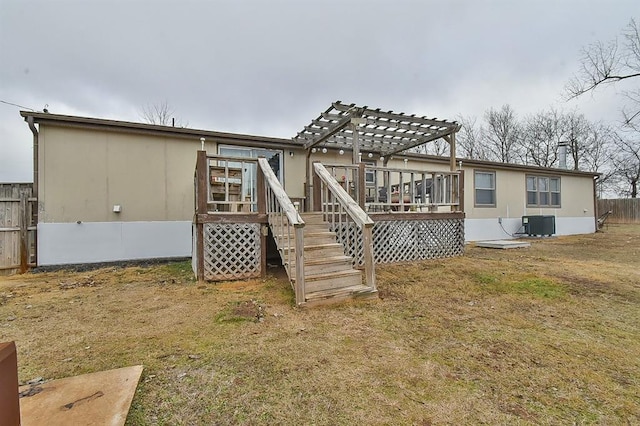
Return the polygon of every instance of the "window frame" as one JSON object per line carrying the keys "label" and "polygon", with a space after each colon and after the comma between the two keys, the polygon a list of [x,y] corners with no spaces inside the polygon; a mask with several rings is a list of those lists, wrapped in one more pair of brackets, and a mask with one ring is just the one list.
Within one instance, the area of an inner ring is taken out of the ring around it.
{"label": "window frame", "polygon": [[[495,208],[497,205],[497,174],[495,170],[491,170],[475,169],[473,177],[474,177],[474,184],[473,182],[474,190],[474,207],[485,208]],[[491,175],[493,176],[493,188],[478,188],[477,183],[478,183],[477,176],[479,173]],[[487,191],[493,191],[493,204],[479,203],[478,201],[478,190]]]}
{"label": "window frame", "polygon": [[[561,177],[556,175],[526,174],[525,179],[525,195],[527,208],[562,208],[562,198]],[[530,191],[529,186],[530,179],[533,179],[534,185],[534,189]],[[530,194],[535,194],[535,203],[530,203]],[[554,200],[557,196],[558,203],[554,205]],[[541,192],[541,187],[546,187],[547,189]],[[546,203],[543,203],[543,198],[546,199]],[[558,189],[553,191],[554,186]],[[545,183],[541,185],[541,182],[547,182]],[[557,185],[553,184],[557,181]]]}

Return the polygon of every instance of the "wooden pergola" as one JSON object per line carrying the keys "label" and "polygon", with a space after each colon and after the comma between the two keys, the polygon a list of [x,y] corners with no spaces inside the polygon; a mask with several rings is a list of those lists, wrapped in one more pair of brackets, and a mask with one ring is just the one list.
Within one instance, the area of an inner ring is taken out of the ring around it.
{"label": "wooden pergola", "polygon": [[384,158],[383,164],[386,165],[391,156],[438,139],[443,139],[450,144],[450,167],[453,172],[456,168],[456,156],[455,134],[461,127],[458,123],[450,121],[373,109],[366,106],[360,107],[353,104],[349,105],[336,101],[293,138],[294,143],[303,145],[308,152],[307,159],[313,148],[320,149],[324,148],[351,151],[354,164],[360,163],[362,154],[376,154]]}

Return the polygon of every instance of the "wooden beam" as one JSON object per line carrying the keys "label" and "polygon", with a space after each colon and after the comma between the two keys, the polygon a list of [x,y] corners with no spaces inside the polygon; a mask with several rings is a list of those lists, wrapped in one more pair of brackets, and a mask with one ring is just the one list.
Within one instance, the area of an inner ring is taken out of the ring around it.
{"label": "wooden beam", "polygon": [[198,214],[195,219],[197,224],[212,223],[222,223],[226,224],[235,223],[258,223],[265,224],[268,222],[268,218],[266,214],[254,213],[211,213],[207,214]]}
{"label": "wooden beam", "polygon": [[[403,113],[395,113],[392,111],[382,111],[378,109],[375,110],[364,107],[363,110],[363,115],[367,116],[371,116],[393,120],[426,124],[439,126],[445,124],[447,125],[456,124],[455,122],[449,122],[445,120],[439,120],[435,118],[431,119],[423,116],[407,115]],[[340,103],[333,103],[332,105],[335,110],[345,112],[354,107],[353,103],[348,106]]]}
{"label": "wooden beam", "polygon": [[439,139],[453,131],[448,129],[430,135],[426,137],[416,141],[410,144],[406,144],[402,147],[393,150],[389,150],[385,151],[385,149],[379,152],[386,157],[393,155],[411,148]]}
{"label": "wooden beam", "polygon": [[352,164],[358,164],[360,161],[360,143],[359,138],[358,125],[352,122],[351,122],[350,126],[352,133]]}
{"label": "wooden beam", "polygon": [[450,170],[452,171],[456,171],[456,136],[455,132],[450,134]]}
{"label": "wooden beam", "polygon": [[428,213],[424,212],[405,212],[383,213],[375,213],[373,212],[368,215],[374,222],[385,221],[404,221],[436,219],[462,219],[466,216],[464,212],[446,212],[438,213],[432,212]]}

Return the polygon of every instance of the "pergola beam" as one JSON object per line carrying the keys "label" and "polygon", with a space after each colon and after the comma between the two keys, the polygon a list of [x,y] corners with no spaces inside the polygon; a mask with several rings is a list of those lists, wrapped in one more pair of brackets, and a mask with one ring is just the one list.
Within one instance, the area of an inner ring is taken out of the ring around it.
{"label": "pergola beam", "polygon": [[300,143],[308,150],[317,146],[339,149],[352,150],[354,157],[354,162],[358,162],[358,153],[362,151],[374,153],[387,157],[440,138],[445,138],[453,150],[455,141],[451,136],[461,128],[458,123],[444,120],[432,119],[388,111],[373,110],[366,107],[358,107],[354,104],[346,105],[337,100],[293,138],[294,142]]}
{"label": "pergola beam", "polygon": [[315,138],[309,141],[305,142],[304,147],[305,149],[309,149],[323,142],[328,139],[335,134],[342,130],[346,125],[350,123],[351,116],[347,115],[339,121],[333,125],[327,128],[327,130],[320,134]]}

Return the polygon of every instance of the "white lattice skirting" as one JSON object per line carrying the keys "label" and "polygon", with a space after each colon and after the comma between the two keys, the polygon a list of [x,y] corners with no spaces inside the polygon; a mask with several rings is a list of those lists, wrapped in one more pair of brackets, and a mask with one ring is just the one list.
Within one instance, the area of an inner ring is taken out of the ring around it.
{"label": "white lattice skirting", "polygon": [[[380,221],[375,223],[373,229],[374,260],[376,264],[405,262],[410,261],[458,256],[463,254],[464,248],[464,219],[426,219],[424,220],[414,220]],[[336,233],[339,240],[345,247],[345,254],[353,257],[355,265],[363,265],[362,248],[362,242],[354,224],[346,224],[336,225],[331,229]]]}
{"label": "white lattice skirting", "polygon": [[427,259],[451,257],[464,254],[464,219],[428,219],[416,221],[384,221],[376,222],[373,229],[374,255],[375,263],[393,263]]}
{"label": "white lattice skirting", "polygon": [[261,236],[260,231],[261,227],[259,223],[238,223],[228,224],[206,223],[204,227],[204,274],[206,280],[224,280],[254,278],[261,276]]}

